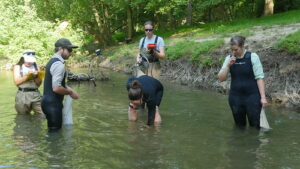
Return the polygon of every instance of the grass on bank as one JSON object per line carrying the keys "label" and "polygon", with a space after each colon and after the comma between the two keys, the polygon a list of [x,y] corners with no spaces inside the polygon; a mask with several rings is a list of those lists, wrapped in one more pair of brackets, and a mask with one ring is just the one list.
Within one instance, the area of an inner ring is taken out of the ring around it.
{"label": "grass on bank", "polygon": [[210,41],[205,41],[200,43],[198,42],[190,41],[180,42],[173,46],[168,47],[167,52],[166,50],[166,55],[168,59],[175,60],[181,58],[185,58],[201,66],[210,66],[216,64],[216,62],[211,58],[213,57],[208,56],[209,53],[222,46],[224,42],[223,40],[208,40]]}
{"label": "grass on bank", "polygon": [[284,39],[278,43],[275,47],[275,48],[287,51],[291,53],[294,53],[300,55],[300,31],[298,31],[294,33],[289,35]]}
{"label": "grass on bank", "polygon": [[[154,33],[164,38],[167,50],[166,51],[167,58],[174,60],[184,58],[203,66],[208,65],[206,66],[221,63],[221,61],[214,59],[208,54],[212,51],[222,46],[224,42],[220,40],[212,40],[200,43],[193,41],[213,36],[220,38],[225,37],[230,37],[236,35],[250,36],[253,35],[252,30],[253,26],[261,26],[265,28],[275,25],[291,24],[292,23],[300,22],[300,10],[296,10],[259,18],[247,19],[239,19],[228,22],[217,22],[193,26],[185,26],[179,27],[175,30],[166,31],[162,30],[158,30]],[[135,58],[138,50],[138,46],[139,38],[144,37],[143,33],[138,33],[141,35],[136,39],[134,44],[115,46],[112,51],[106,55],[113,60],[124,57],[131,58]],[[298,48],[300,40],[300,33],[298,32],[289,36],[283,41],[277,47],[292,52],[300,52]],[[109,51],[112,49],[106,49]]]}

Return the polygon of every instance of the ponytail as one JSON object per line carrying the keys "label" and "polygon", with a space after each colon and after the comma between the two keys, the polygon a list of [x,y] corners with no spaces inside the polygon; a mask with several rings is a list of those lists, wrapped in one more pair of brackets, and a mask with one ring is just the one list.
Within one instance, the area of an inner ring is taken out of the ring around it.
{"label": "ponytail", "polygon": [[141,99],[143,94],[143,90],[142,90],[140,82],[138,80],[134,80],[131,84],[129,89],[128,92],[128,96],[130,100],[139,100]]}

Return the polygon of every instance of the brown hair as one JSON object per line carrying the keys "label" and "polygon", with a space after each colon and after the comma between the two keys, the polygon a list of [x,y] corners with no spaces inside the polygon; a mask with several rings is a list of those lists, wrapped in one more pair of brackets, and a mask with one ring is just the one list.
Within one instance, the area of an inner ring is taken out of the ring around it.
{"label": "brown hair", "polygon": [[17,63],[17,65],[21,65],[24,64],[25,60],[24,62],[24,57],[22,56]]}
{"label": "brown hair", "polygon": [[150,21],[148,21],[144,23],[144,26],[149,25],[151,25],[154,29],[154,22]]}
{"label": "brown hair", "polygon": [[140,82],[138,80],[134,80],[131,84],[129,89],[128,92],[128,96],[130,100],[138,100],[142,98],[143,94],[143,90],[142,90]]}
{"label": "brown hair", "polygon": [[240,47],[243,47],[245,43],[246,38],[243,36],[236,36],[232,37],[230,41],[230,45],[236,45]]}

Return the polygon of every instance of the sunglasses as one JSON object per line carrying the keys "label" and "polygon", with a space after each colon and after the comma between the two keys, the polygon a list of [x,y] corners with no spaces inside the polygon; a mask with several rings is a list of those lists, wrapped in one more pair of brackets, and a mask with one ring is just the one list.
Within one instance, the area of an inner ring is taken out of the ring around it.
{"label": "sunglasses", "polygon": [[129,107],[135,110],[138,110],[138,107],[134,107],[133,105],[129,104]]}
{"label": "sunglasses", "polygon": [[23,54],[30,55],[35,55],[35,52],[27,52]]}
{"label": "sunglasses", "polygon": [[140,103],[138,105],[134,106],[130,101],[129,106],[129,107],[135,110],[138,110],[142,102],[142,99],[140,99]]}
{"label": "sunglasses", "polygon": [[67,48],[68,52],[70,53],[74,50],[72,48]]}
{"label": "sunglasses", "polygon": [[154,30],[152,29],[145,29],[145,32],[152,32]]}

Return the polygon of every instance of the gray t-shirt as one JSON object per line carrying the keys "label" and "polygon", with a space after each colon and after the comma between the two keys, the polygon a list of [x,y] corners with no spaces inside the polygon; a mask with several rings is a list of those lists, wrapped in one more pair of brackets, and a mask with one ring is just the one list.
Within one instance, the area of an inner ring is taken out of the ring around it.
{"label": "gray t-shirt", "polygon": [[52,76],[52,87],[58,86],[62,86],[62,81],[64,77],[65,71],[66,73],[65,69],[64,60],[60,55],[54,54],[53,58],[58,58],[60,61],[55,62],[51,65],[50,70],[50,72]]}
{"label": "gray t-shirt", "polygon": [[[142,48],[147,48],[147,45],[150,43],[155,43],[155,39],[157,35],[153,35],[151,39],[149,39],[146,35],[146,39],[145,37],[141,38],[140,41],[139,46],[140,50]],[[156,46],[156,50],[160,51],[159,50],[160,47],[164,47],[165,45],[163,38],[159,37],[158,37]],[[144,39],[145,38],[145,41],[143,46],[142,47],[142,43]]]}

